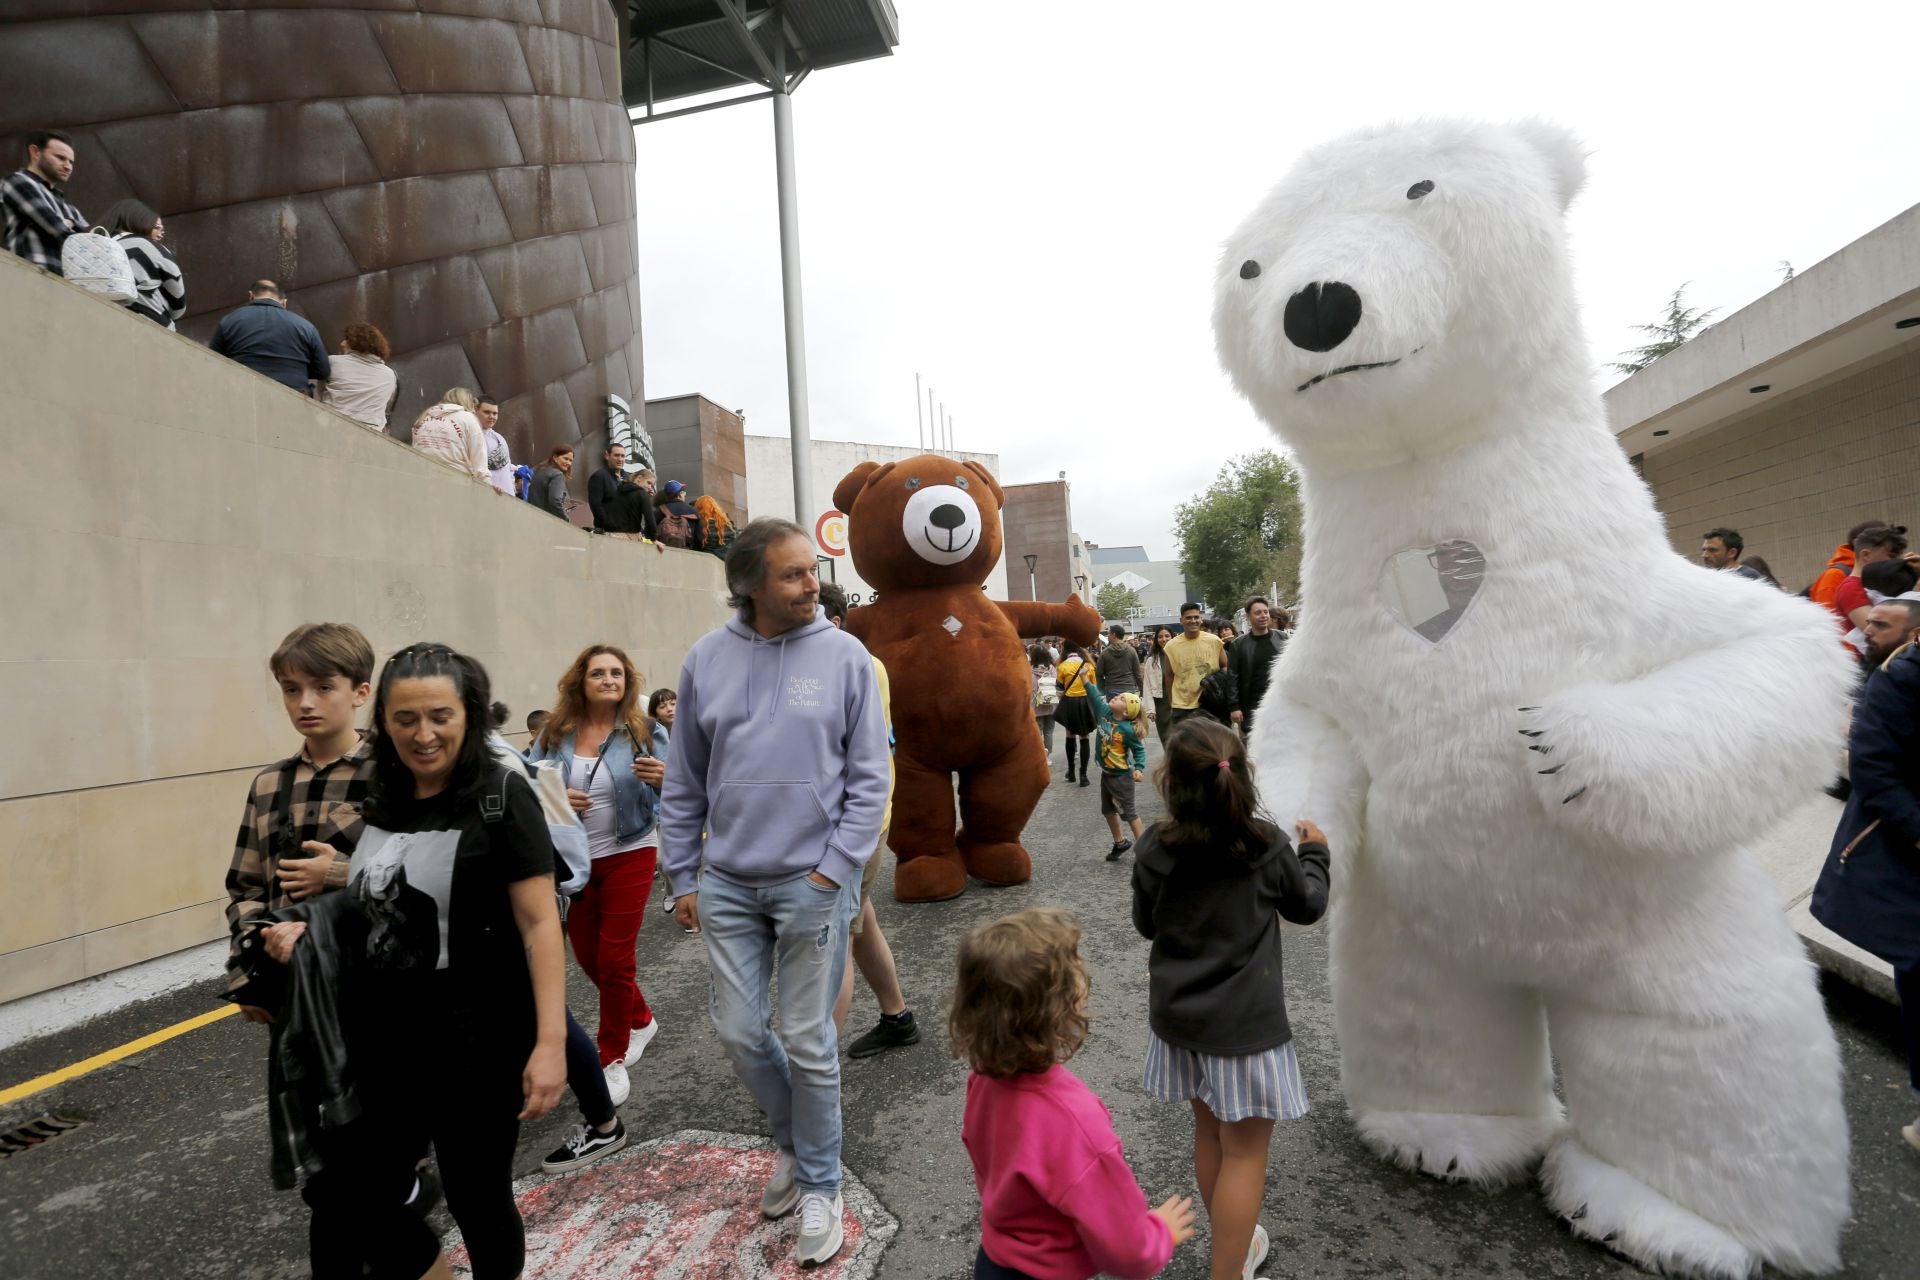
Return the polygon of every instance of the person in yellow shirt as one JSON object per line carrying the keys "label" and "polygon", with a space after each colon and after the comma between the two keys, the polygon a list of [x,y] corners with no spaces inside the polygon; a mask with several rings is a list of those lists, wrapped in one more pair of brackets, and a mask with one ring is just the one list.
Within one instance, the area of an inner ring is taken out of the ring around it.
{"label": "person in yellow shirt", "polygon": [[[871,896],[880,864],[886,855],[892,808],[891,789],[877,847],[863,870],[860,889],[861,907],[850,927],[852,965],[847,967],[833,1013],[836,1030],[844,1029],[853,996],[853,969],[857,967],[878,1001],[881,1014],[880,1023],[848,1044],[848,1056],[858,1059],[873,1056],[886,1050],[920,1043],[921,1033],[905,998],[890,947],[878,921]],[[835,627],[844,627],[848,608],[844,588],[835,583],[822,583],[818,592],[821,611]],[[890,685],[886,668],[878,658],[871,658],[891,736]]]}
{"label": "person in yellow shirt", "polygon": [[1075,776],[1077,762],[1079,786],[1088,786],[1088,772],[1093,760],[1092,735],[1096,727],[1097,717],[1087,696],[1089,688],[1095,684],[1096,672],[1093,661],[1080,646],[1070,646],[1056,669],[1056,681],[1059,697],[1054,714],[1055,722],[1066,734],[1066,778],[1071,781]]}
{"label": "person in yellow shirt", "polygon": [[1201,680],[1222,666],[1224,646],[1218,636],[1203,630],[1203,611],[1200,603],[1188,602],[1182,605],[1180,615],[1182,634],[1167,644],[1164,651],[1166,677],[1170,683],[1170,728],[1184,719],[1202,713],[1199,703]]}

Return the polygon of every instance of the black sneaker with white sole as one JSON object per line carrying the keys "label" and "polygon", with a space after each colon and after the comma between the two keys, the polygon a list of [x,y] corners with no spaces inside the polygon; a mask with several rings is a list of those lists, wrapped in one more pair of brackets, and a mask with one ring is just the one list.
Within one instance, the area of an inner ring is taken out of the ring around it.
{"label": "black sneaker with white sole", "polygon": [[616,1117],[613,1130],[605,1133],[596,1132],[591,1126],[584,1124],[576,1126],[569,1134],[565,1142],[542,1161],[542,1170],[548,1173],[565,1173],[582,1168],[623,1148],[628,1141],[623,1122]]}
{"label": "black sneaker with white sole", "polygon": [[1109,862],[1117,861],[1132,848],[1132,841],[1128,839],[1123,839],[1115,842],[1105,860]]}
{"label": "black sneaker with white sole", "polygon": [[921,1033],[909,1008],[898,1015],[883,1015],[874,1027],[851,1042],[848,1048],[849,1057],[859,1059],[873,1056],[890,1049],[912,1045],[921,1042]]}

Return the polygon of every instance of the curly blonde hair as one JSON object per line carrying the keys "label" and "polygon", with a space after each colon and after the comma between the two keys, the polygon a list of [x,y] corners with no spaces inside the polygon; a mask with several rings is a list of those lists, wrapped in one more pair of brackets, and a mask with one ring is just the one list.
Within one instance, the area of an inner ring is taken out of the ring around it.
{"label": "curly blonde hair", "polygon": [[975,1072],[999,1078],[1044,1070],[1073,1056],[1085,1041],[1090,1026],[1085,1007],[1089,983],[1086,969],[1077,949],[1082,930],[1071,913],[1051,908],[1026,910],[976,928],[960,944],[958,974],[948,1021],[953,1056],[966,1058]]}

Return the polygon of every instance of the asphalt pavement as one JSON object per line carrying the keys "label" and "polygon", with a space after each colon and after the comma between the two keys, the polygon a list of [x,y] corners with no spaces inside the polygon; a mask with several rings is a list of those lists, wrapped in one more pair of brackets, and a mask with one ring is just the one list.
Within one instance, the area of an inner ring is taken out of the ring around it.
{"label": "asphalt pavement", "polygon": [[[944,1024],[956,941],[972,925],[1032,905],[1062,905],[1080,916],[1092,982],[1092,1037],[1071,1066],[1104,1098],[1150,1199],[1191,1191],[1191,1123],[1186,1108],[1158,1103],[1143,1094],[1147,947],[1129,925],[1129,858],[1111,865],[1095,787],[1081,789],[1062,780],[1057,774],[1027,832],[1037,871],[1030,885],[996,890],[975,886],[955,902],[918,906],[894,904],[884,870],[877,900],[907,994],[926,1035],[920,1045],[843,1066],[844,1162],[901,1224],[874,1275],[890,1280],[968,1276],[978,1237],[978,1204],[959,1132],[966,1069],[948,1056]],[[264,1031],[229,1017],[4,1109],[0,1129],[52,1112],[84,1118],[86,1125],[0,1162],[0,1275],[16,1280],[146,1276],[264,1279],[304,1275],[306,1211],[294,1192],[274,1192],[268,1179]],[[1264,1216],[1274,1244],[1267,1276],[1525,1279],[1638,1276],[1631,1266],[1567,1234],[1528,1183],[1493,1192],[1442,1183],[1385,1166],[1356,1140],[1338,1092],[1323,928],[1288,930],[1285,959],[1290,1014],[1313,1114],[1277,1129]],[[1854,1216],[1842,1244],[1848,1278],[1906,1280],[1920,1276],[1920,1158],[1896,1132],[1915,1115],[1889,1007],[1836,984],[1827,995],[1842,1048],[1853,1137]],[[726,1064],[707,1018],[703,948],[658,912],[658,895],[639,942],[641,983],[663,1026],[638,1068],[623,1115],[635,1142],[692,1129],[763,1136],[761,1118]],[[215,1007],[210,991],[198,987],[123,1008],[83,1026],[0,1052],[0,1088],[59,1068]],[[576,1117],[566,1102],[552,1117],[524,1127],[515,1173],[530,1175]],[[1205,1275],[1204,1235],[1179,1251],[1165,1275],[1188,1280]],[[575,970],[569,996],[589,1027],[595,993]],[[858,990],[849,1032],[862,1031],[877,1014],[869,993]],[[1158,807],[1142,786],[1145,818]]]}

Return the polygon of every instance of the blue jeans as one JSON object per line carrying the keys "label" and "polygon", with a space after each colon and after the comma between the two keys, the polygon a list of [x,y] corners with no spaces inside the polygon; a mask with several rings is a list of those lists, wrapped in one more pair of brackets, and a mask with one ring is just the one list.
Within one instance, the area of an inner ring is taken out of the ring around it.
{"label": "blue jeans", "polygon": [[[848,928],[858,901],[858,883],[827,890],[804,876],[766,888],[747,888],[709,872],[700,879],[698,909],[711,972],[710,1015],[736,1072],[768,1118],[776,1146],[795,1155],[800,1191],[831,1196],[839,1190],[842,1125],[837,1035],[831,1017],[848,959]],[[773,1032],[772,980],[778,972],[779,1033]]]}
{"label": "blue jeans", "polygon": [[567,1023],[566,1056],[568,1082],[574,1093],[583,1117],[590,1126],[597,1128],[612,1120],[616,1113],[600,1061],[599,1051],[593,1038],[582,1028],[569,1008],[566,1012]]}

